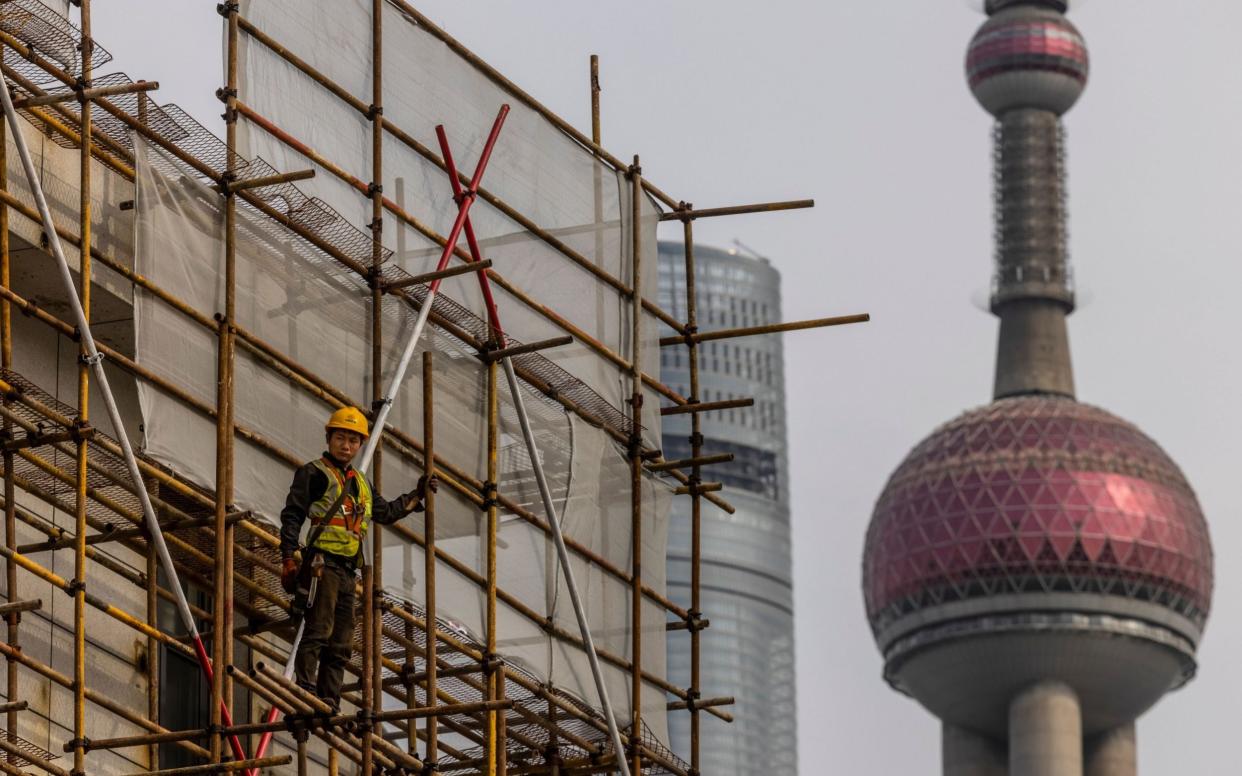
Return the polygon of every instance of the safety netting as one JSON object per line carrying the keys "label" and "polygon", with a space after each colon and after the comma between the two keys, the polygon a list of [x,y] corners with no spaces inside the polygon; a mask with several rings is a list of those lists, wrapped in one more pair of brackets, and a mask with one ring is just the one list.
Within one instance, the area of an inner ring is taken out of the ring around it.
{"label": "safety netting", "polygon": [[[404,141],[386,132],[382,146],[383,192],[424,228],[384,214],[382,280],[396,280],[433,269],[441,248],[426,232],[446,234],[457,210],[445,172],[436,164],[434,126],[445,123],[460,168],[471,171],[500,104],[512,107],[483,184],[489,195],[472,209],[474,229],[501,282],[492,286],[505,332],[527,342],[563,335],[567,324],[579,333],[572,345],[514,359],[566,536],[582,549],[570,552],[594,639],[600,650],[625,662],[632,659],[632,476],[623,439],[635,430],[626,408],[633,387],[624,364],[633,350],[630,285],[636,221],[641,253],[654,269],[658,207],[643,193],[637,214],[629,178],[601,161],[393,6],[384,5],[384,116],[408,135]],[[239,204],[235,229],[236,325],[244,334],[234,352],[235,417],[234,502],[275,525],[295,466],[320,454],[329,401],[288,369],[292,364],[359,406],[369,406],[372,384],[372,293],[367,279],[255,208]],[[207,323],[224,310],[225,214],[221,194],[169,153],[134,137],[137,201],[135,271],[194,310],[193,317],[139,286],[135,291],[136,361],[178,389],[138,381],[147,455],[207,489],[216,486],[215,406],[219,337]],[[447,557],[436,563],[436,598],[440,617],[480,643],[486,634],[487,514],[480,506],[488,479],[488,369],[477,353],[489,333],[477,278],[473,273],[445,281],[419,349],[434,351],[435,450],[446,482],[437,499],[435,544]],[[592,708],[599,706],[586,655],[572,638],[577,629],[510,392],[499,374],[499,437],[498,650],[505,659]],[[366,116],[250,36],[242,35],[239,99],[360,180],[372,177],[372,127]],[[242,16],[365,104],[371,98],[371,4],[352,0],[242,1]],[[238,150],[249,172],[317,168],[315,179],[297,184],[310,198],[266,192],[266,204],[294,220],[300,208],[341,215],[358,236],[371,220],[371,203],[362,193],[270,133],[241,120]],[[378,490],[391,498],[411,487],[421,472],[423,393],[417,356],[387,421],[400,441],[383,445]],[[648,733],[665,742],[665,610],[646,595],[641,613],[643,685],[641,712]],[[640,482],[642,583],[663,595],[668,488],[646,475]],[[423,548],[405,531],[386,530],[382,580],[389,596],[417,603],[426,600]],[[380,388],[386,386],[426,295],[425,285],[382,296]],[[630,673],[605,660],[605,678],[618,719],[631,719]],[[646,374],[658,374],[658,324],[643,313],[640,365]],[[658,401],[650,397],[638,434],[653,447],[659,447]],[[656,299],[656,272],[641,273],[642,297]],[[419,536],[425,531],[420,514],[400,524]],[[370,242],[357,241],[359,263],[370,263]],[[594,265],[595,273],[569,259],[566,249]],[[533,234],[514,213],[547,231]]]}

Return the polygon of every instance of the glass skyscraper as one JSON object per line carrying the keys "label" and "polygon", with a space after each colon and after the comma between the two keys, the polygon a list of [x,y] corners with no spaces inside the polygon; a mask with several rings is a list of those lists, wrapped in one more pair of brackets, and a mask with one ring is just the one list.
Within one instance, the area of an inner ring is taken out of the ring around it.
{"label": "glass skyscraper", "polygon": [[[734,696],[732,725],[701,713],[701,770],[714,776],[796,772],[795,693],[788,462],[782,339],[771,335],[704,343],[699,346],[701,401],[754,397],[753,407],[704,413],[701,425],[704,454],[733,453],[734,461],[704,468],[703,480],[724,482],[724,496],[737,510],[731,516],[705,501],[702,512],[701,609],[710,626],[702,635],[701,691],[704,697]],[[780,322],[780,274],[766,259],[695,245],[698,327],[702,331]],[[674,499],[668,549],[668,588],[671,599],[683,606],[690,605],[690,499]],[[684,248],[680,243],[660,242],[660,305],[680,320],[686,320]],[[666,461],[690,457],[690,420],[684,414],[663,420],[663,451]],[[661,381],[687,396],[689,388],[689,366],[685,347],[665,347],[662,352]],[[689,687],[690,663],[689,637],[682,631],[668,635],[669,679],[683,687]],[[689,714],[675,713],[669,719],[674,749],[685,757],[689,751]]]}

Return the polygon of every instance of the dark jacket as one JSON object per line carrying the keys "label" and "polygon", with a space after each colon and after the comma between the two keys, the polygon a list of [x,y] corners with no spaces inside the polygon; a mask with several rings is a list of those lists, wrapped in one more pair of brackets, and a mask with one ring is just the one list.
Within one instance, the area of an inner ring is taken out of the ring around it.
{"label": "dark jacket", "polygon": [[[296,470],[281,516],[280,549],[282,557],[291,557],[299,546],[299,538],[303,523],[307,519],[310,506],[322,497],[328,486],[327,477],[311,461]],[[403,507],[404,498],[390,502],[372,490],[372,521],[382,525],[394,523],[409,513]],[[347,464],[343,467],[325,451],[323,460],[330,462],[345,475],[353,468]],[[350,495],[356,497],[358,493],[356,481],[349,478]]]}

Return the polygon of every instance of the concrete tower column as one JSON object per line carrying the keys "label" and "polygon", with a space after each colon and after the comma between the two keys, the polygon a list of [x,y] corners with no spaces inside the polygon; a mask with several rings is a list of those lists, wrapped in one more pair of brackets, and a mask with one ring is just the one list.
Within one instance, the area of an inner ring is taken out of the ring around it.
{"label": "concrete tower column", "polygon": [[1094,736],[1087,741],[1085,746],[1086,776],[1137,776],[1137,758],[1135,726],[1133,722]]}
{"label": "concrete tower column", "polygon": [[1012,301],[1005,305],[1001,318],[996,364],[994,396],[1000,398],[1031,393],[1046,393],[1074,397],[1074,386],[1065,308],[1061,303],[1046,299],[1029,298]]}
{"label": "concrete tower column", "polygon": [[1083,776],[1083,745],[1081,712],[1078,699],[1072,688],[1060,682],[1049,681],[1037,684],[1022,692],[1011,702],[1009,712],[1009,776]]}
{"label": "concrete tower column", "polygon": [[1004,745],[981,735],[946,722],[942,724],[942,764],[943,776],[1008,776],[1008,771]]}

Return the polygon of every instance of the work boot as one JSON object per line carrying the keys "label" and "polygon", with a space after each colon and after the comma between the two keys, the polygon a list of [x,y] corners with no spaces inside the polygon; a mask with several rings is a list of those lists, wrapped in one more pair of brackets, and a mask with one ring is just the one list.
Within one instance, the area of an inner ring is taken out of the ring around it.
{"label": "work boot", "polygon": [[331,715],[335,716],[340,713],[340,699],[335,697],[320,697],[320,700],[329,706]]}

